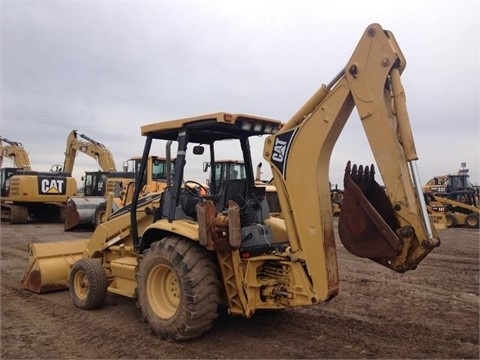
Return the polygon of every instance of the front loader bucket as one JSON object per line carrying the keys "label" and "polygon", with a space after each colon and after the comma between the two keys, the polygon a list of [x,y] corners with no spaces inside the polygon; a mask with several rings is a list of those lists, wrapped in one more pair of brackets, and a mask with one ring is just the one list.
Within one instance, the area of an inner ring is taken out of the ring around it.
{"label": "front loader bucket", "polygon": [[68,199],[65,215],[64,231],[70,231],[82,228],[90,228],[94,227],[94,219],[95,211],[100,204],[106,201],[104,197],[73,197]]}
{"label": "front loader bucket", "polygon": [[21,281],[23,287],[28,290],[38,293],[44,293],[59,290],[63,290],[68,288],[68,279],[71,266],[80,259],[88,241],[85,238],[81,240],[41,243],[31,243],[28,245],[29,257],[29,264],[26,272]]}
{"label": "front loader bucket", "polygon": [[352,169],[348,161],[345,171],[344,180],[344,191],[342,203],[342,208],[339,219],[338,228],[340,238],[346,249],[356,256],[368,258],[392,258],[400,253],[402,242],[394,232],[399,226],[393,208],[384,190],[374,179],[375,170],[373,164],[370,168],[361,166],[357,169],[355,164]]}

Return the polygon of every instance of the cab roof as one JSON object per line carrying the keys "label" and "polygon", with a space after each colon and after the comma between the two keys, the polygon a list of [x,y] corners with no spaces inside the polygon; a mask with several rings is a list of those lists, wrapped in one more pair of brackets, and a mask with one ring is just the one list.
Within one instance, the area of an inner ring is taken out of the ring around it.
{"label": "cab roof", "polygon": [[165,140],[177,140],[179,133],[188,129],[189,135],[189,142],[195,142],[201,144],[208,144],[218,140],[233,139],[258,135],[271,134],[278,132],[282,125],[282,121],[261,117],[242,114],[234,114],[222,112],[209,114],[192,117],[155,123],[140,127],[142,136],[152,136],[153,138]]}

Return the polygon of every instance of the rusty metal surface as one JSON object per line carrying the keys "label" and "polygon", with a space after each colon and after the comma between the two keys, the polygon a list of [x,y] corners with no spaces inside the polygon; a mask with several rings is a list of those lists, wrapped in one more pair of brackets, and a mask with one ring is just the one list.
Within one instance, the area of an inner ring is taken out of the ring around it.
{"label": "rusty metal surface", "polygon": [[242,244],[241,229],[240,209],[237,203],[229,199],[228,206],[228,220],[229,238],[229,242],[233,249],[237,249],[241,247]]}
{"label": "rusty metal surface", "polygon": [[66,281],[62,281],[47,283],[42,283],[41,273],[37,268],[25,274],[21,281],[21,285],[22,285],[24,289],[37,293],[46,293],[56,291],[64,290],[68,288],[68,285]]}
{"label": "rusty metal surface", "polygon": [[374,179],[375,171],[374,166],[367,167],[352,165],[348,162],[345,170],[344,181],[344,193],[338,227],[340,238],[345,248],[355,255],[368,258],[387,258],[397,256],[403,244],[394,232],[399,226],[393,209],[388,198],[380,185]]}
{"label": "rusty metal surface", "polygon": [[196,209],[197,211],[197,219],[199,231],[199,240],[200,244],[206,247],[207,249],[212,250],[214,249],[214,245],[212,233],[212,223],[216,213],[215,208],[213,201],[207,200],[197,205]]}

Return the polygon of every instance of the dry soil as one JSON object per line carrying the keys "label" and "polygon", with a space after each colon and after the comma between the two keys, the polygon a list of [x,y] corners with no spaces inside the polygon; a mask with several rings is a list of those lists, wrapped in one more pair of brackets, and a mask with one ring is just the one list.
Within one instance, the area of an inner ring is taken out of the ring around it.
{"label": "dry soil", "polygon": [[278,312],[258,312],[249,320],[221,315],[212,329],[201,338],[181,343],[166,342],[154,336],[143,322],[135,301],[115,295],[109,294],[103,307],[94,311],[83,311],[73,306],[68,290],[41,295],[24,290],[19,284],[27,264],[27,243],[90,237],[90,232],[64,232],[62,224],[33,224],[17,225],[1,224],[1,359],[51,359],[218,358],[258,359],[279,358],[414,358],[479,359],[479,230],[457,228],[438,231],[443,244],[431,253],[415,271],[399,274],[367,260],[354,257],[338,243],[339,268],[341,279],[340,294],[332,301],[312,307],[291,309]]}

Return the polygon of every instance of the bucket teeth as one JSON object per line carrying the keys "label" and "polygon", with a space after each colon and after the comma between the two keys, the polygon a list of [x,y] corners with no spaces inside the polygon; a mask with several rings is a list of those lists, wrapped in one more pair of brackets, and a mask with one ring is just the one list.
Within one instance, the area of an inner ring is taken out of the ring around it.
{"label": "bucket teeth", "polygon": [[344,182],[348,178],[355,182],[359,186],[363,188],[366,184],[366,186],[376,180],[375,179],[375,167],[372,163],[369,168],[368,164],[365,168],[362,164],[358,166],[355,164],[352,166],[350,161],[348,161],[345,169]]}

